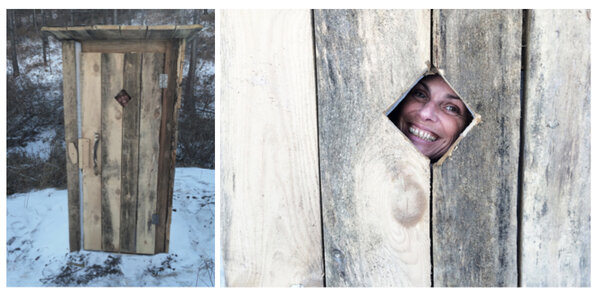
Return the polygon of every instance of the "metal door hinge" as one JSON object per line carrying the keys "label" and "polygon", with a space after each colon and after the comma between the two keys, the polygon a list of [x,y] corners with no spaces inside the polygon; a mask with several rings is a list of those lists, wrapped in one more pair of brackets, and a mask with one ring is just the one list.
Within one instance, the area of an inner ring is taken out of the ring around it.
{"label": "metal door hinge", "polygon": [[168,74],[160,74],[159,79],[159,87],[162,88],[167,88],[168,84]]}
{"label": "metal door hinge", "polygon": [[155,213],[156,214],[152,214],[151,220],[151,224],[158,225],[159,223],[159,215]]}

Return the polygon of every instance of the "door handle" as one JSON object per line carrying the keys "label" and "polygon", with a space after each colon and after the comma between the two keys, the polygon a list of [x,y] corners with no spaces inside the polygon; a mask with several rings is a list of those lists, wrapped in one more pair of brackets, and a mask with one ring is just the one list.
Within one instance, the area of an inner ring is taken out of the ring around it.
{"label": "door handle", "polygon": [[100,139],[100,135],[97,133],[95,133],[94,137],[93,156],[93,161],[94,175],[96,175],[96,177],[99,173],[97,161],[97,152],[98,146]]}

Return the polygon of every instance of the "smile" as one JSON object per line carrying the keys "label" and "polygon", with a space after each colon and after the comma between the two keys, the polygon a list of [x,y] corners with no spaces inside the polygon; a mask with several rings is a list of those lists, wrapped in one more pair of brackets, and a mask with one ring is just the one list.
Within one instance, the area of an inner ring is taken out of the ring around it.
{"label": "smile", "polygon": [[417,128],[413,126],[412,125],[409,129],[409,132],[414,135],[422,139],[429,141],[433,141],[437,140],[437,137],[435,137],[431,134],[428,132]]}

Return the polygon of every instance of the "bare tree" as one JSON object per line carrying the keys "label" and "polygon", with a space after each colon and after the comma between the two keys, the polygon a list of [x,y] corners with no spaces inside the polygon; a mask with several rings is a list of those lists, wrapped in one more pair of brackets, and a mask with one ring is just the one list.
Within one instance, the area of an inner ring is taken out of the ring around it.
{"label": "bare tree", "polygon": [[13,76],[17,78],[20,74],[19,70],[19,66],[17,58],[17,42],[15,30],[15,11],[13,10],[9,10],[8,23],[9,23],[8,34],[10,36],[11,44],[11,58],[13,70]]}

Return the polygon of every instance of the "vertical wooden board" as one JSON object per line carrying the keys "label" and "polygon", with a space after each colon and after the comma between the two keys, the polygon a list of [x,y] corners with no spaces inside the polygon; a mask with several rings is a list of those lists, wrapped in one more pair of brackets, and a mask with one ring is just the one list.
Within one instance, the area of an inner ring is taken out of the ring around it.
{"label": "vertical wooden board", "polygon": [[172,119],[171,123],[173,128],[175,128],[171,139],[170,150],[171,156],[170,163],[171,167],[170,172],[168,190],[168,195],[166,209],[165,236],[165,248],[164,252],[169,252],[170,236],[170,229],[172,212],[172,208],[174,184],[176,158],[178,135],[177,125],[178,123],[178,113],[181,106],[182,84],[184,61],[185,56],[186,42],[184,39],[180,39],[177,43],[173,43],[173,49],[177,46],[177,53],[176,68],[169,71],[169,76],[175,76],[173,82],[176,86],[175,87],[174,108],[172,114]]}
{"label": "vertical wooden board", "polygon": [[[88,139],[92,142],[91,152],[88,157],[90,158],[89,167],[82,170],[83,194],[83,229],[84,249],[89,250],[102,250],[101,193],[101,142],[100,138],[101,130],[101,62],[101,53],[81,53],[81,115],[82,122],[81,137]],[[94,152],[96,155],[96,163],[93,162]]]}
{"label": "vertical wooden board", "polygon": [[120,212],[117,207],[116,211],[120,218],[119,230],[114,232],[119,232],[120,242],[120,250],[123,252],[135,252],[136,241],[138,185],[139,159],[139,119],[141,102],[145,100],[141,98],[142,53],[126,53],[124,57],[123,86],[132,99],[127,103],[123,109],[122,151],[121,164],[122,169]]}
{"label": "vertical wooden board", "polygon": [[162,90],[159,86],[159,77],[163,70],[164,60],[164,54],[158,53],[144,53],[142,57],[141,102],[140,114],[139,151],[139,172],[137,214],[136,237],[136,253],[142,253],[153,254],[155,247],[155,227],[152,223],[152,215],[156,213],[158,169],[159,142],[162,96]]}
{"label": "vertical wooden board", "polygon": [[104,53],[102,56],[102,112],[101,116],[102,124],[102,196],[102,248],[106,251],[119,251],[120,247],[119,238],[119,224],[120,216],[118,212],[121,200],[121,161],[122,137],[123,126],[122,122],[123,114],[123,109],[119,103],[114,99],[115,95],[123,88],[123,79],[124,55],[116,53]]}
{"label": "vertical wooden board", "polygon": [[168,84],[162,95],[162,104],[161,123],[160,127],[158,172],[158,176],[157,205],[156,211],[158,215],[158,223],[155,227],[155,253],[168,252],[168,240],[169,220],[171,205],[175,166],[174,153],[177,150],[174,147],[174,140],[177,124],[174,118],[176,115],[176,109],[178,84],[177,80],[178,44],[174,42],[167,44],[165,56],[164,74],[168,74]]}
{"label": "vertical wooden board", "polygon": [[264,10],[241,11],[221,11],[221,158],[221,242],[225,283],[229,286],[323,286],[323,276],[319,196],[315,81],[311,26],[311,14],[309,10]]}
{"label": "vertical wooden board", "polygon": [[[71,144],[78,145],[78,140],[77,82],[76,55],[76,47],[74,41],[64,41],[62,44],[62,56],[63,62],[62,66],[63,82],[64,125],[65,127],[65,140],[67,146]],[[69,248],[71,252],[78,251],[81,249],[81,224],[79,178],[79,165],[77,160],[73,161],[67,159],[66,163],[67,179],[69,227]]]}
{"label": "vertical wooden board", "polygon": [[470,108],[481,115],[482,123],[469,132],[450,157],[440,166],[433,166],[432,225],[434,286],[517,286],[517,205],[520,126],[520,83],[522,11],[515,10],[435,10],[433,16],[433,61],[444,73],[445,77]]}
{"label": "vertical wooden board", "polygon": [[534,10],[530,12],[527,39],[524,140],[523,167],[521,282],[523,286],[590,286],[590,126],[590,10]]}
{"label": "vertical wooden board", "polygon": [[427,68],[430,46],[430,11],[424,10],[388,11],[384,10],[319,10],[314,12],[318,92],[319,144],[326,283],[327,286],[430,286],[429,194],[430,190],[429,160],[419,153],[408,140],[385,115],[386,110],[401,97]]}

